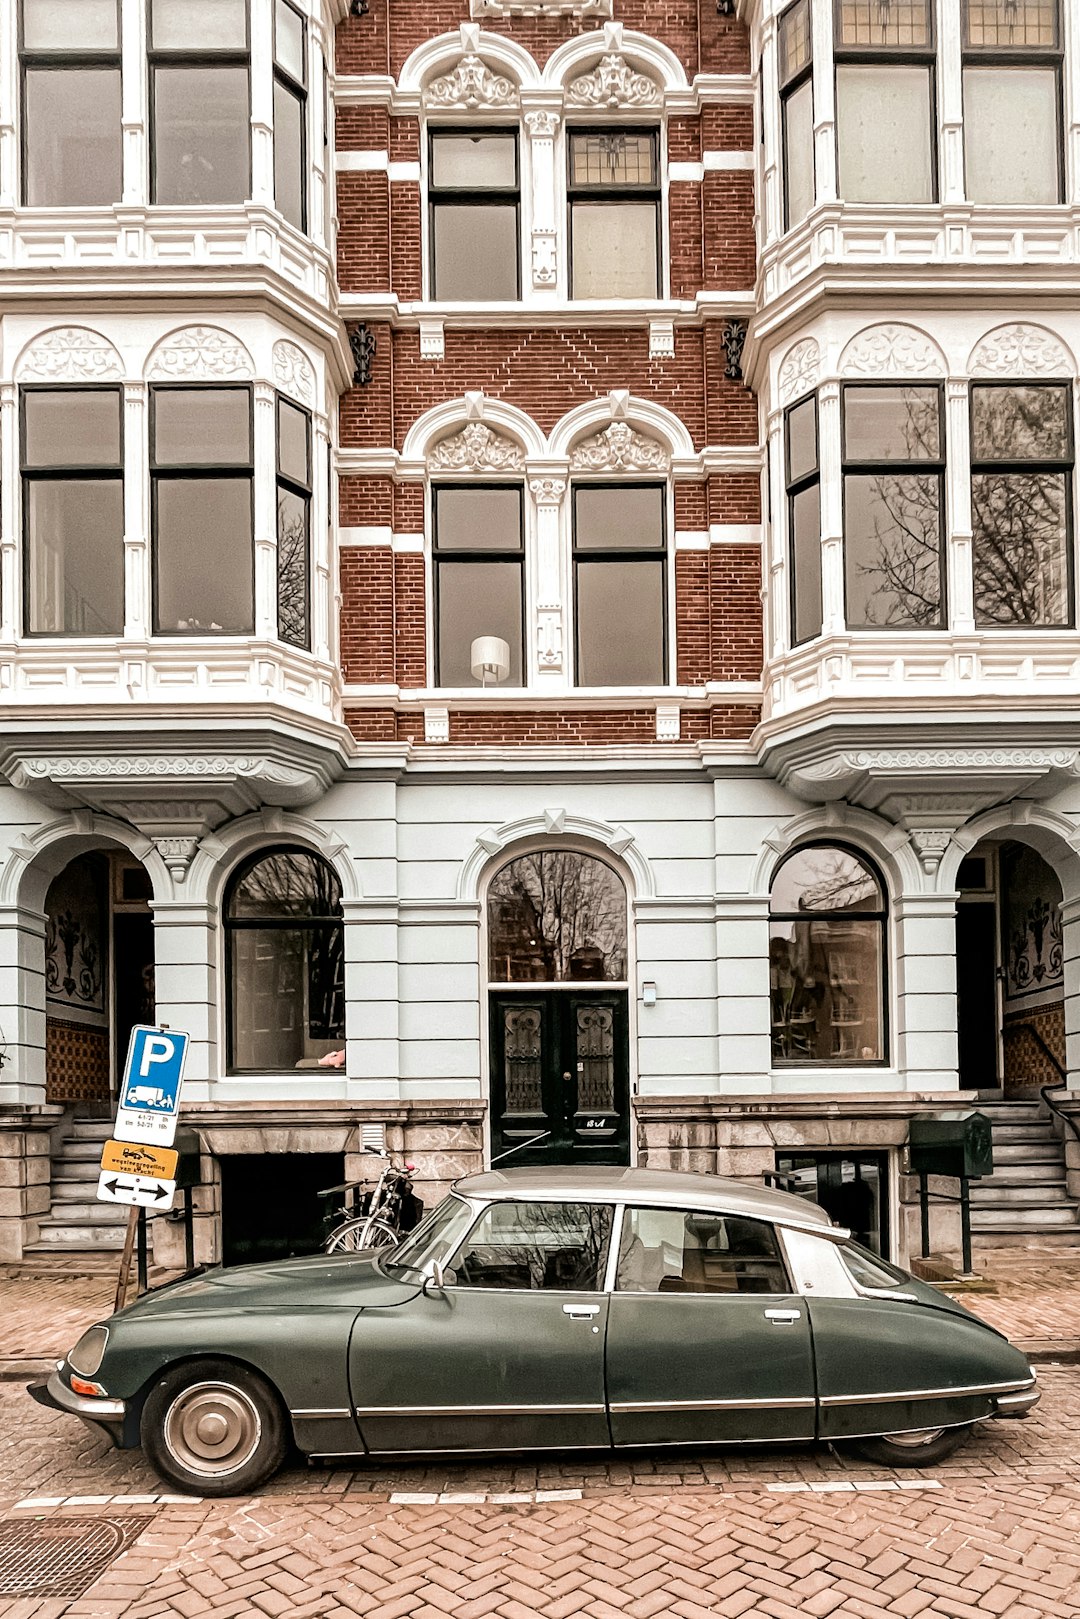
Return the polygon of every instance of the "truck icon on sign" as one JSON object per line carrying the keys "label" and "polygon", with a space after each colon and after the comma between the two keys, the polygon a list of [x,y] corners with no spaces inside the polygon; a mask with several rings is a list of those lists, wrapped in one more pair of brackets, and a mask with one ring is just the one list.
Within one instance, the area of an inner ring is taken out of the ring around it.
{"label": "truck icon on sign", "polygon": [[172,1095],[161,1088],[145,1085],[131,1085],[126,1094],[125,1101],[128,1106],[160,1108],[169,1111],[172,1106]]}

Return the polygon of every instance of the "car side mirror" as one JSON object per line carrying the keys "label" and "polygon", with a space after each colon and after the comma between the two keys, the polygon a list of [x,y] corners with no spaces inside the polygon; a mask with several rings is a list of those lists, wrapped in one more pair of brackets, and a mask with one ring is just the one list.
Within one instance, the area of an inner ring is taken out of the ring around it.
{"label": "car side mirror", "polygon": [[446,1274],[442,1265],[437,1261],[433,1263],[431,1275],[424,1280],[423,1291],[426,1296],[445,1291],[446,1283]]}

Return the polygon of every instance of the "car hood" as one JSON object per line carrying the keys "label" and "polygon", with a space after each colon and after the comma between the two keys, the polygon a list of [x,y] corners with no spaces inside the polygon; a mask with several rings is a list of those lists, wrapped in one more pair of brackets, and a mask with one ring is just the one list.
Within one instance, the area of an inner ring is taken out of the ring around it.
{"label": "car hood", "polygon": [[223,1309],[287,1312],[303,1308],[360,1308],[399,1304],[416,1295],[419,1283],[397,1279],[381,1270],[372,1258],[362,1255],[315,1256],[226,1268],[220,1267],[152,1290],[128,1306],[114,1319],[129,1319],[192,1313],[214,1313]]}

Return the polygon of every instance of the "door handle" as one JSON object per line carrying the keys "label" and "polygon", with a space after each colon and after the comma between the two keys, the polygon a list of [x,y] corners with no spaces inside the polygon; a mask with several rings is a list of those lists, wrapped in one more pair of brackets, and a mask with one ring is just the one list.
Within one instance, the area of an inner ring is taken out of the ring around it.
{"label": "door handle", "polygon": [[801,1311],[796,1309],[768,1309],[764,1311],[764,1319],[779,1324],[789,1324],[801,1319]]}
{"label": "door handle", "polygon": [[572,1319],[590,1319],[596,1316],[600,1309],[600,1305],[586,1305],[564,1304],[562,1312]]}

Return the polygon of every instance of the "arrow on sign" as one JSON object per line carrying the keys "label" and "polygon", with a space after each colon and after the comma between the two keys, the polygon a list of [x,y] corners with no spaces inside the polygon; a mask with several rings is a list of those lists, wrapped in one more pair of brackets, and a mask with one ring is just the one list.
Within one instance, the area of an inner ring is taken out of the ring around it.
{"label": "arrow on sign", "polygon": [[117,1177],[103,1180],[105,1188],[111,1195],[115,1196],[119,1193],[130,1193],[139,1191],[158,1200],[171,1195],[171,1187],[159,1184],[148,1184],[135,1181],[125,1181]]}

